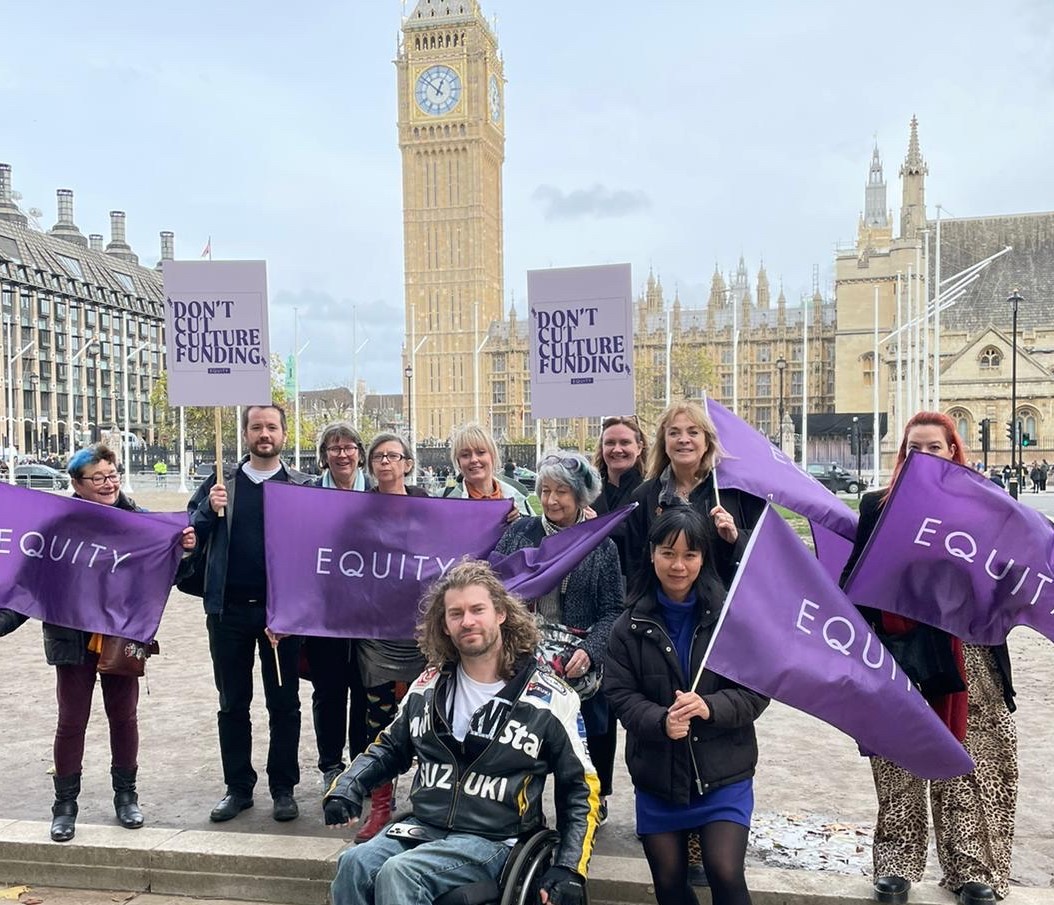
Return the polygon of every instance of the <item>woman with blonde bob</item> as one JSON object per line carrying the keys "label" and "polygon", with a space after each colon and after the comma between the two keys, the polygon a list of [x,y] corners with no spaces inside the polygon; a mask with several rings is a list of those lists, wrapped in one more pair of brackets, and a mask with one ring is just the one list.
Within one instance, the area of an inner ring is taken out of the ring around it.
{"label": "woman with blonde bob", "polygon": [[726,586],[730,584],[750,533],[764,508],[764,501],[745,492],[722,486],[715,479],[715,470],[723,453],[714,423],[701,405],[693,401],[681,401],[671,404],[661,415],[649,456],[646,479],[633,494],[632,500],[639,503],[638,509],[627,519],[626,540],[627,575],[630,582],[648,560],[647,539],[651,525],[657,516],[672,506],[688,505],[713,521],[717,536],[713,553],[715,567]]}
{"label": "woman with blonde bob", "polygon": [[513,521],[521,515],[533,515],[525,496],[515,488],[499,479],[496,469],[499,458],[497,447],[491,434],[478,424],[471,423],[455,429],[450,439],[451,457],[452,464],[458,476],[455,484],[444,493],[444,497],[474,499],[508,499],[512,501],[508,521]]}

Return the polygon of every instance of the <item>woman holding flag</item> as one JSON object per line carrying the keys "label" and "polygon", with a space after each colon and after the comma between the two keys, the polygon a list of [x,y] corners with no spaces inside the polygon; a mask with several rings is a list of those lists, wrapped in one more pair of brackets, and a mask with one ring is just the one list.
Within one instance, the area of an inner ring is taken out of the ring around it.
{"label": "woman holding flag", "polygon": [[688,878],[688,836],[697,831],[702,841],[702,855],[714,905],[750,905],[744,863],[753,806],[753,778],[758,755],[754,723],[768,704],[768,699],[704,669],[704,656],[724,603],[725,590],[709,553],[715,541],[708,519],[687,505],[669,507],[652,525],[648,538],[650,561],[633,577],[628,606],[612,628],[605,665],[604,690],[612,709],[626,728],[626,763],[635,787],[637,829],[651,871],[658,905],[698,905]]}
{"label": "woman holding flag", "polygon": [[[318,753],[317,767],[323,776],[323,785],[327,789],[353,759],[366,748],[370,740],[366,722],[366,696],[358,664],[357,639],[306,636],[302,649],[312,684],[312,715]],[[336,421],[325,426],[319,438],[318,461],[321,471],[317,486],[344,491],[367,491],[365,450],[359,432],[347,421]],[[345,744],[348,750],[348,761],[344,759]]]}
{"label": "woman holding flag", "polygon": [[[44,622],[43,632],[46,661],[56,668],[56,691],[58,717],[53,750],[55,799],[52,809],[51,839],[60,843],[74,838],[86,733],[97,676],[101,687],[108,722],[111,752],[111,772],[116,820],[125,828],[134,829],[143,826],[144,818],[138,804],[137,779],[139,741],[137,717],[139,686],[138,676],[97,672],[103,636]],[[121,491],[116,454],[103,444],[75,452],[67,465],[74,489],[74,498],[134,512],[143,511]],[[3,608],[0,612],[0,637],[23,625],[28,617]],[[183,531],[181,543],[185,552],[194,549],[197,540],[192,527]]]}
{"label": "woman holding flag", "polygon": [[723,453],[714,424],[702,406],[692,400],[671,404],[660,417],[649,457],[647,479],[633,492],[632,499],[641,505],[626,521],[626,541],[627,575],[630,581],[642,567],[647,568],[649,530],[656,517],[672,505],[687,504],[712,520],[716,533],[714,555],[714,566],[726,587],[730,584],[752,528],[764,510],[764,501],[736,489],[719,487],[716,467]]}
{"label": "woman holding flag", "polygon": [[[973,773],[951,779],[929,781],[928,788],[938,856],[943,874],[941,885],[953,891],[961,905],[986,905],[1008,895],[1018,778],[1016,730],[1011,714],[1015,708],[1009,654],[1005,644],[990,648],[965,643],[941,631],[891,613],[860,607],[862,613],[950,730],[962,742],[976,764]],[[907,903],[911,883],[922,880],[928,847],[927,781],[878,756],[870,757],[878,800],[873,850],[875,897],[882,903]],[[938,412],[918,412],[906,424],[889,486],[862,497],[856,542],[841,578],[844,586],[877,525],[882,508],[894,487],[910,452],[923,452],[966,465],[964,445],[950,417]]]}
{"label": "woman holding flag", "polygon": [[[366,723],[369,739],[374,738],[394,720],[398,706],[408,687],[424,670],[426,663],[415,640],[362,639],[358,643],[358,660],[366,697]],[[415,465],[412,450],[405,439],[394,433],[380,433],[374,437],[367,452],[366,460],[369,473],[376,483],[371,492],[404,496],[429,497],[429,493],[419,486],[406,484],[406,478],[413,472]],[[391,820],[394,786],[390,782],[372,790],[369,818],[356,834],[355,841],[359,843],[371,840]]]}

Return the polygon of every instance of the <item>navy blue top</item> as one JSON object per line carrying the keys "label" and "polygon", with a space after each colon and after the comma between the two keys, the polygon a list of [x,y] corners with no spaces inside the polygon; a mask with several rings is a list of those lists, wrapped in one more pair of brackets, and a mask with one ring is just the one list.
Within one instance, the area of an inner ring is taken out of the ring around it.
{"label": "navy blue top", "polygon": [[690,681],[692,677],[690,663],[691,644],[696,626],[695,613],[696,598],[693,591],[684,602],[675,602],[662,592],[661,588],[656,588],[656,596],[668,633],[675,647],[685,680]]}

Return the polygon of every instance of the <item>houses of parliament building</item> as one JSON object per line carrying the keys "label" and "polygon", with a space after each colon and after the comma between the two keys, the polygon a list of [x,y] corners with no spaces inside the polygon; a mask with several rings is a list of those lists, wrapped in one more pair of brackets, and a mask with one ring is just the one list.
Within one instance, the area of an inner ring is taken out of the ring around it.
{"label": "houses of parliament building", "polygon": [[[412,382],[413,431],[419,440],[444,440],[455,426],[478,416],[503,441],[533,437],[526,321],[503,302],[502,170],[505,138],[504,73],[497,38],[476,0],[419,0],[403,23],[398,54],[398,127],[403,170],[406,336],[403,365]],[[793,438],[800,430],[804,379],[807,383],[810,459],[835,457],[846,444],[846,426],[856,415],[870,436],[877,379],[884,469],[899,439],[888,430],[910,413],[897,411],[897,379],[906,366],[892,342],[882,342],[876,366],[872,340],[876,329],[885,338],[896,326],[896,286],[907,280],[912,262],[926,260],[929,267],[910,270],[922,297],[932,298],[938,256],[933,243],[936,231],[925,205],[926,166],[913,118],[903,165],[899,231],[895,234],[878,147],[869,163],[856,244],[836,251],[834,296],[825,298],[815,278],[812,294],[789,306],[781,287],[775,297],[763,264],[752,278],[743,258],[727,276],[716,266],[706,306],[688,309],[651,272],[635,303],[634,357],[637,412],[649,427],[666,400],[667,349],[671,350],[670,393],[675,398],[709,394],[770,437],[782,433]],[[1010,309],[1005,300],[1014,288],[1020,291],[1018,351],[1018,417],[1039,443],[1036,453],[1053,448],[1054,326],[1047,314],[1054,287],[1054,213],[942,220],[941,281],[1010,244],[1013,249],[994,262],[942,318],[939,360],[942,408],[956,419],[968,447],[974,445],[980,420],[1009,421]],[[599,434],[598,418],[545,424],[572,443]],[[993,454],[1009,457],[1009,441],[993,430]]]}

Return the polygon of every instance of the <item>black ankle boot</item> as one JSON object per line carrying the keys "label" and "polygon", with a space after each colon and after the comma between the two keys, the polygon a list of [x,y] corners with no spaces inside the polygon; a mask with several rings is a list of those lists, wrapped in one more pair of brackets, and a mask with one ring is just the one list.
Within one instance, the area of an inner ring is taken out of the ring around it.
{"label": "black ankle boot", "polygon": [[876,877],[874,882],[875,900],[890,905],[903,905],[908,902],[908,896],[911,884],[907,879],[893,875]]}
{"label": "black ankle boot", "polygon": [[978,882],[970,882],[965,884],[956,891],[957,901],[963,905],[991,905],[996,902],[996,897],[992,888],[986,884]]}
{"label": "black ankle boot", "polygon": [[136,786],[137,768],[124,768],[112,767],[111,772],[113,787],[115,793],[114,800],[115,814],[120,824],[125,828],[134,829],[142,827],[145,819],[139,807]]}
{"label": "black ankle boot", "polygon": [[81,773],[64,776],[53,775],[55,794],[55,801],[52,807],[53,818],[50,830],[51,840],[58,842],[70,841],[75,835],[75,823],[78,810],[77,799],[81,786]]}

